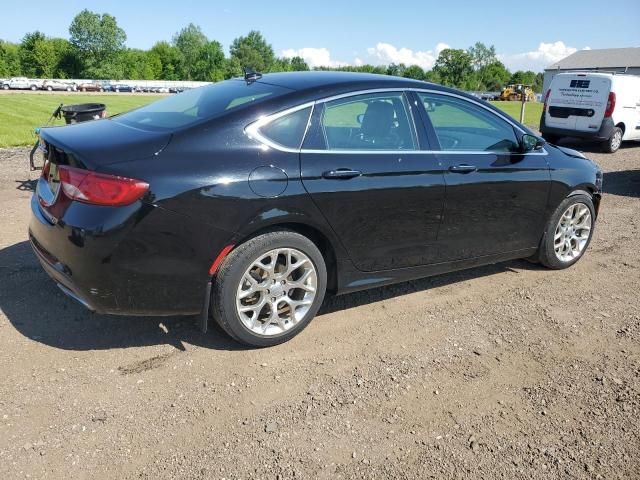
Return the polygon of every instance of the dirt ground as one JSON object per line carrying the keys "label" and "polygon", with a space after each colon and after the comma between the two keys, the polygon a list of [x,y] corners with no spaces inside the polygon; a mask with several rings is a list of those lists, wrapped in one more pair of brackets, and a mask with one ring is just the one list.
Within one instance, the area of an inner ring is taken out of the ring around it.
{"label": "dirt ground", "polygon": [[42,271],[26,242],[31,182],[25,149],[0,150],[0,478],[100,479],[247,478],[505,478],[640,478],[640,145],[628,145],[614,155],[588,153],[605,169],[605,195],[593,242],[583,260],[566,271],[548,271],[521,260],[326,300],[321,314],[293,342],[263,350],[244,350],[215,328],[203,337],[190,318],[126,318],[92,315],[63,295]]}

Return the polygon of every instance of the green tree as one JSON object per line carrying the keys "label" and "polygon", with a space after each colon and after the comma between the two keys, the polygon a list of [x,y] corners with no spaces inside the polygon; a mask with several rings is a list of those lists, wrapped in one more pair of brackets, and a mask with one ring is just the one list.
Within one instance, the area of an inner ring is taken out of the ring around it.
{"label": "green tree", "polygon": [[178,80],[183,79],[182,72],[183,56],[176,46],[174,46],[165,41],[161,41],[154,44],[149,53],[151,56],[159,59],[160,63],[160,71],[155,78],[166,80]]}
{"label": "green tree", "polygon": [[76,51],[68,40],[60,38],[53,38],[48,40],[53,48],[55,59],[55,65],[53,75],[54,78],[77,78],[80,76],[81,68],[81,62]]}
{"label": "green tree", "polygon": [[230,50],[231,58],[236,60],[241,68],[248,67],[258,72],[269,72],[275,60],[275,56],[272,47],[266,41],[260,32],[256,31],[252,31],[246,36],[242,36],[235,39],[232,43]]}
{"label": "green tree", "polygon": [[19,51],[19,46],[13,43],[0,40],[0,77],[7,78],[15,76],[19,76],[22,75]]}
{"label": "green tree", "polygon": [[194,80],[207,81],[219,81],[224,79],[225,73],[226,62],[222,45],[216,41],[210,41],[200,48],[196,62],[193,71]]}
{"label": "green tree", "polygon": [[190,23],[173,37],[173,43],[182,55],[182,73],[185,80],[195,80],[196,70],[196,64],[200,58],[202,50],[206,47],[209,41],[199,26]]}
{"label": "green tree", "polygon": [[425,76],[425,72],[420,66],[416,65],[412,65],[404,69],[402,76],[408,78],[419,80],[424,80]]}
{"label": "green tree", "polygon": [[84,8],[73,20],[69,28],[70,41],[79,54],[83,65],[83,75],[90,77],[102,77],[109,76],[114,70],[113,62],[117,61],[117,56],[123,51],[126,38],[126,33],[117,24],[116,18],[108,14],[97,14]]}
{"label": "green tree", "polygon": [[388,65],[385,73],[388,75],[393,76],[397,76],[401,77],[404,76],[404,73],[406,69],[406,65],[403,63],[398,64],[392,63]]}
{"label": "green tree", "polygon": [[499,91],[507,84],[508,84],[511,77],[511,73],[506,68],[500,61],[496,61],[483,67],[479,70],[482,80],[479,89],[491,91]]}
{"label": "green tree", "polygon": [[21,42],[19,52],[22,73],[26,76],[34,78],[38,77],[45,78],[52,78],[56,63],[54,46],[50,43],[42,32],[37,31],[25,34]]}
{"label": "green tree", "polygon": [[536,81],[536,73],[532,71],[525,71],[519,70],[514,72],[509,81],[509,83],[514,84],[518,84],[533,85]]}
{"label": "green tree", "polygon": [[459,88],[465,88],[466,82],[473,71],[472,66],[472,57],[466,51],[459,49],[443,49],[440,53],[433,69],[438,74],[443,85]]}
{"label": "green tree", "polygon": [[291,70],[294,71],[308,71],[310,70],[309,66],[305,60],[301,57],[299,56],[295,56],[290,59],[291,66]]}
{"label": "green tree", "polygon": [[495,47],[492,44],[489,48],[483,42],[476,42],[475,44],[467,49],[467,53],[470,55],[473,68],[476,73],[476,83],[474,89],[479,90],[483,88],[484,75],[486,67],[491,64],[497,62]]}

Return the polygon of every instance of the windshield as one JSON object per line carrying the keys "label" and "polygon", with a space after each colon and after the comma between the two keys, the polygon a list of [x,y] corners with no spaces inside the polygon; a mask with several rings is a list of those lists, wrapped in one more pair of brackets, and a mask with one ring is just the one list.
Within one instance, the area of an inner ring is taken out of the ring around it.
{"label": "windshield", "polygon": [[239,80],[230,80],[190,90],[160,100],[140,108],[117,116],[112,120],[147,130],[169,130],[188,126],[203,120],[213,118],[260,100],[278,96],[290,91],[283,87],[256,82],[248,84]]}

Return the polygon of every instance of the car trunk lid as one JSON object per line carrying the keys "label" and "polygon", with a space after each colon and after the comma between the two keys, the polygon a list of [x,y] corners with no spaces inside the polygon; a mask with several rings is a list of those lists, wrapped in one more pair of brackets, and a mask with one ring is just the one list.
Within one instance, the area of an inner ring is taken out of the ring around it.
{"label": "car trunk lid", "polygon": [[96,170],[102,166],[144,158],[159,154],[168,144],[171,138],[171,134],[166,132],[148,131],[108,119],[104,119],[60,127],[43,128],[40,132],[40,137],[51,158],[51,162],[66,164],[75,167]]}

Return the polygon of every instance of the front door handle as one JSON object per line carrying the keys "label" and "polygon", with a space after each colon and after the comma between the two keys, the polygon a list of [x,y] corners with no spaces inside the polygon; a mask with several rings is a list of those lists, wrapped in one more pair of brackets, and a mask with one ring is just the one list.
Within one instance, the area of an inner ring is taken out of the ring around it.
{"label": "front door handle", "polygon": [[326,171],[322,173],[323,178],[332,179],[349,179],[357,177],[362,175],[361,171],[343,168],[341,168],[334,170]]}
{"label": "front door handle", "polygon": [[456,173],[469,173],[477,171],[477,167],[473,165],[463,164],[453,166],[449,167],[449,171]]}

